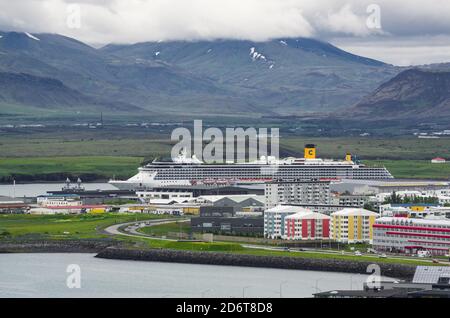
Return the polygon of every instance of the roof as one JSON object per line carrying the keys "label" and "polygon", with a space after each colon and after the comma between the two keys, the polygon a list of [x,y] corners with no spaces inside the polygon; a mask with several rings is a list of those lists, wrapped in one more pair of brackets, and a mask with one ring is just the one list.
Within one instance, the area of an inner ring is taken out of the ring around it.
{"label": "roof", "polygon": [[290,214],[299,213],[314,213],[310,210],[302,207],[297,206],[283,205],[279,205],[275,207],[267,210],[266,209],[265,213],[292,213]]}
{"label": "roof", "polygon": [[361,208],[345,208],[343,209],[338,211],[331,214],[333,216],[378,216],[379,214],[375,212],[371,211]]}
{"label": "roof", "polygon": [[376,220],[377,225],[381,222],[386,222],[391,223],[393,222],[398,223],[402,223],[410,225],[434,225],[445,226],[450,227],[450,219],[441,218],[439,219],[432,219],[426,218],[422,219],[414,218],[392,217],[381,217]]}
{"label": "roof", "polygon": [[247,195],[208,195],[200,196],[196,198],[193,199],[196,200],[203,200],[211,202],[216,202],[223,199],[228,199],[233,201],[237,203],[239,203],[249,199],[253,199],[258,201],[264,204],[265,198],[266,197],[254,194],[249,194]]}
{"label": "roof", "polygon": [[288,219],[298,220],[307,219],[319,219],[317,220],[324,219],[330,219],[330,217],[326,215],[320,213],[310,212],[299,212],[294,214],[293,214],[286,217],[285,220]]}
{"label": "roof", "polygon": [[441,157],[437,157],[435,158],[431,159],[434,161],[445,161],[447,160]]}
{"label": "roof", "polygon": [[417,266],[415,274],[412,282],[414,283],[437,284],[440,277],[444,276],[445,277],[450,277],[450,267],[438,266]]}
{"label": "roof", "polygon": [[150,199],[149,203],[152,204],[156,204],[167,205],[175,203],[181,203],[186,202],[191,198],[173,198],[169,199]]}
{"label": "roof", "polygon": [[318,293],[313,295],[317,298],[382,298],[401,297],[405,297],[407,294],[407,290],[399,289],[393,289],[375,290],[371,289],[369,290],[336,290]]}

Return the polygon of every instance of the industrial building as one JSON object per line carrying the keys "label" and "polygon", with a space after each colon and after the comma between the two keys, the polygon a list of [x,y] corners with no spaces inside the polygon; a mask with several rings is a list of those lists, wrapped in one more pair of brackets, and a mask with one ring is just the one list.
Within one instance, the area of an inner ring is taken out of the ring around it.
{"label": "industrial building", "polygon": [[372,226],[379,215],[374,212],[360,208],[346,208],[331,214],[332,220],[332,239],[345,243],[372,243],[373,237],[373,233]]}
{"label": "industrial building", "polygon": [[280,204],[331,204],[330,181],[273,181],[265,184],[265,189],[266,209],[272,208]]}
{"label": "industrial building", "polygon": [[247,208],[251,207],[256,208],[254,207],[262,208],[264,207],[265,199],[262,195],[249,194],[247,195],[208,195],[196,197],[188,201],[192,204],[205,205],[209,205],[217,207],[232,207],[236,211],[241,211]]}
{"label": "industrial building", "polygon": [[192,186],[176,186],[156,187],[154,188],[136,191],[137,196],[144,201],[148,202],[155,199],[190,199],[202,196],[214,196],[245,195],[253,194],[256,195],[264,195],[264,189],[254,189],[232,186],[190,185]]}
{"label": "industrial building", "polygon": [[376,282],[372,281],[364,282],[362,290],[334,290],[325,292],[321,292],[314,294],[314,298],[450,298],[450,268],[441,266],[417,266],[413,279],[410,281],[400,281],[396,280],[380,281]]}
{"label": "industrial building", "polygon": [[445,255],[449,253],[450,245],[450,220],[442,218],[438,219],[432,218],[418,219],[395,217],[384,217],[377,219],[373,227],[374,236],[373,237],[373,246],[375,250],[400,253],[417,254],[418,251],[428,251],[433,255]]}
{"label": "industrial building", "polygon": [[236,235],[245,236],[249,235],[252,236],[262,236],[264,231],[264,220],[262,216],[247,215],[244,213],[236,214],[233,207],[225,207],[203,206],[200,209],[200,216],[191,218],[191,228],[192,232]]}

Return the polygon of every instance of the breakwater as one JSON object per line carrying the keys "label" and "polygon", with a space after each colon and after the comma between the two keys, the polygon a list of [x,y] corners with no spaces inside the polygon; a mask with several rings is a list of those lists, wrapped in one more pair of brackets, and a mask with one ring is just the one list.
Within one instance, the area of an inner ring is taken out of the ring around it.
{"label": "breakwater", "polygon": [[0,253],[97,253],[111,246],[120,246],[119,242],[107,239],[108,240],[53,240],[11,241],[0,241]]}
{"label": "breakwater", "polygon": [[352,273],[367,274],[367,268],[370,264],[377,263],[381,269],[381,275],[383,276],[401,279],[411,279],[415,271],[415,266],[409,265],[353,261],[326,259],[318,259],[294,257],[260,256],[227,253],[205,252],[196,252],[160,249],[142,250],[118,248],[119,247],[109,247],[98,253],[96,257],[109,259],[147,261],[181,263],[211,265],[221,265],[271,268],[305,270],[348,273]]}

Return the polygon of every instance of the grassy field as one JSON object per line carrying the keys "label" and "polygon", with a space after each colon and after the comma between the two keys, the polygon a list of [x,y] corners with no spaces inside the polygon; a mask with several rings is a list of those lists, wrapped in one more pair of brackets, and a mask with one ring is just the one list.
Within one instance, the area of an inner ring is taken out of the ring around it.
{"label": "grassy field", "polygon": [[145,227],[138,230],[140,232],[148,235],[159,236],[166,236],[170,233],[189,233],[190,231],[190,223],[188,222],[178,222],[176,223],[170,223]]}
{"label": "grassy field", "polygon": [[[167,138],[153,132],[150,136],[140,130],[122,139],[112,135],[111,131],[100,130],[96,132],[89,132],[83,131],[78,134],[62,132],[56,135],[41,132],[28,137],[20,136],[0,137],[0,180],[16,175],[23,175],[28,176],[64,173],[74,175],[93,174],[105,179],[115,176],[119,178],[129,177],[135,173],[137,168],[142,161],[160,157],[169,156],[172,144]],[[428,178],[447,179],[450,174],[450,165],[431,165],[430,159],[437,156],[450,158],[450,138],[434,139],[403,138],[389,139],[365,138],[360,137],[350,138],[288,137],[281,140],[280,149],[282,156],[302,156],[304,144],[313,143],[317,145],[318,156],[324,158],[343,158],[346,152],[350,151],[363,161],[371,165],[385,165],[397,178]]]}
{"label": "grassy field", "polygon": [[431,161],[417,160],[369,160],[364,162],[371,166],[385,166],[395,177],[400,178],[407,178],[430,179],[444,179],[448,180],[450,177],[450,163],[442,164],[432,164]]}
{"label": "grassy field", "polygon": [[65,239],[75,239],[96,238],[109,237],[106,235],[101,234],[98,230],[117,223],[130,222],[136,220],[147,220],[153,218],[159,218],[162,216],[134,214],[111,214],[91,215],[88,214],[84,215],[0,215],[0,239],[25,237],[36,238]]}
{"label": "grassy field", "polygon": [[28,158],[4,158],[0,159],[0,177],[13,176],[33,176],[38,175],[61,174],[65,173],[74,175],[95,174],[105,178],[110,178],[114,176],[120,178],[124,178],[132,176],[143,161],[143,157],[96,157],[50,157]]}
{"label": "grassy field", "polygon": [[406,138],[398,138],[386,139],[357,137],[351,138],[342,137],[336,138],[326,138],[314,137],[302,138],[297,137],[293,138],[288,138],[280,140],[280,148],[297,153],[302,155],[303,146],[307,143],[312,143],[317,145],[317,152],[319,157],[332,158],[344,158],[346,153],[349,152],[364,160],[430,160],[435,157],[439,156],[448,158],[450,155],[450,138],[432,139]]}

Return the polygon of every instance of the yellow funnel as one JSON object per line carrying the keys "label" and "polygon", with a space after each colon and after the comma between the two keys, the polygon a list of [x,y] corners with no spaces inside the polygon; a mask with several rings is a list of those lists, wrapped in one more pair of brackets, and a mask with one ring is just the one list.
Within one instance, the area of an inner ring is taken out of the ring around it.
{"label": "yellow funnel", "polygon": [[312,144],[308,144],[305,146],[304,153],[304,158],[307,159],[315,159],[316,157],[316,146]]}
{"label": "yellow funnel", "polygon": [[352,154],[351,153],[347,153],[345,159],[347,161],[352,161]]}

